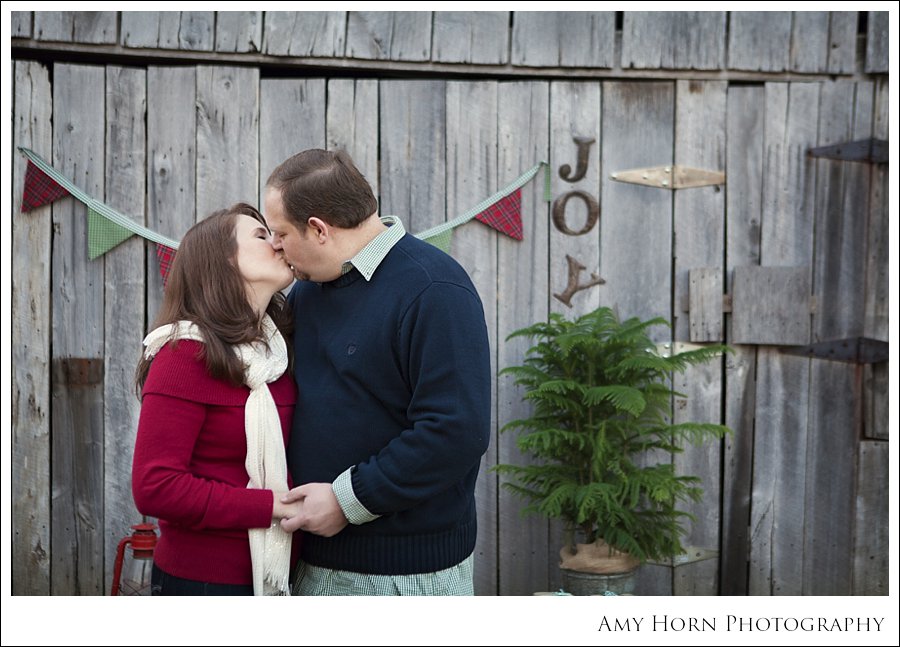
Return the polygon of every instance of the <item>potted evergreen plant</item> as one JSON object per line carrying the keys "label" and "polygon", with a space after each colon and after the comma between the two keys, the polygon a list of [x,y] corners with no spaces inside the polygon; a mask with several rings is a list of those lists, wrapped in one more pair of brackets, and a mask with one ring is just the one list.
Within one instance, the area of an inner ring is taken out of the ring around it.
{"label": "potted evergreen plant", "polygon": [[524,336],[535,341],[522,365],[505,368],[500,374],[512,374],[533,406],[531,416],[508,423],[501,431],[519,430],[518,447],[536,460],[530,465],[499,464],[495,469],[510,480],[503,485],[530,501],[524,510],[563,520],[567,529],[567,545],[561,549],[564,588],[573,592],[585,592],[580,573],[600,574],[599,593],[607,587],[617,592],[630,592],[628,583],[608,581],[621,578],[646,560],[659,560],[682,553],[683,520],[691,515],[678,509],[679,503],[701,500],[702,492],[697,476],[676,474],[670,456],[683,450],[685,442],[699,443],[721,437],[729,430],[723,425],[692,422],[671,423],[672,397],[681,395],[671,389],[671,375],[720,355],[727,347],[718,345],[662,357],[646,333],[649,327],[669,324],[663,319],[619,321],[611,309],[602,307],[571,322],[555,312],[550,319],[512,333],[509,338]]}

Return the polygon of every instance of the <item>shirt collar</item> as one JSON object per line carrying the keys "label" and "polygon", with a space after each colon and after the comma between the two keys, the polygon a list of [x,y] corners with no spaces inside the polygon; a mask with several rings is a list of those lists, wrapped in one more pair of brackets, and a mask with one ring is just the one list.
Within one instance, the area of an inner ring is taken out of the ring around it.
{"label": "shirt collar", "polygon": [[375,271],[393,247],[406,233],[404,226],[397,216],[384,216],[379,219],[387,228],[364,247],[352,258],[342,264],[342,276],[355,267],[366,280],[370,281]]}

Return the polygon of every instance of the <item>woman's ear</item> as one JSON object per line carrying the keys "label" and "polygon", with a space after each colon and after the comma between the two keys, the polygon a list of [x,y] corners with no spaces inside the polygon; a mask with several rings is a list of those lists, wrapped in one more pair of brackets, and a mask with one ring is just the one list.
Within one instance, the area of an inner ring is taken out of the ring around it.
{"label": "woman's ear", "polygon": [[312,233],[320,243],[324,243],[330,236],[330,226],[323,220],[313,216],[308,219],[308,225],[310,229],[310,233]]}

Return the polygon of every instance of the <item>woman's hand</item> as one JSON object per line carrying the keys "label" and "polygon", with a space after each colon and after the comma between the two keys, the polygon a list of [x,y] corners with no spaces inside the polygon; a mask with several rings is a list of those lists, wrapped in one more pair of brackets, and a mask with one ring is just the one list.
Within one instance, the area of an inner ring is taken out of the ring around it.
{"label": "woman's hand", "polygon": [[296,516],[300,513],[303,499],[286,503],[281,500],[284,493],[273,492],[273,504],[272,519],[278,521]]}

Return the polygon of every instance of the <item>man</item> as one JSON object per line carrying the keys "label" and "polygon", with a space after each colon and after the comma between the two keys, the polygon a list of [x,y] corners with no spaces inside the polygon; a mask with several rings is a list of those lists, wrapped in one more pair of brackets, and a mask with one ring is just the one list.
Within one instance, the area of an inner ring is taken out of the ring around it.
{"label": "man", "polygon": [[282,163],[268,178],[264,213],[276,246],[292,266],[297,281],[288,297],[295,315],[294,366],[299,395],[288,452],[288,464],[296,487],[282,499],[285,503],[302,500],[301,513],[282,522],[285,530],[305,530],[295,591],[302,595],[472,595],[472,557],[476,536],[474,489],[481,456],[488,446],[490,431],[490,373],[489,348],[482,304],[468,275],[452,257],[408,234],[397,217],[379,218],[373,191],[346,153],[313,149],[301,152]]}

